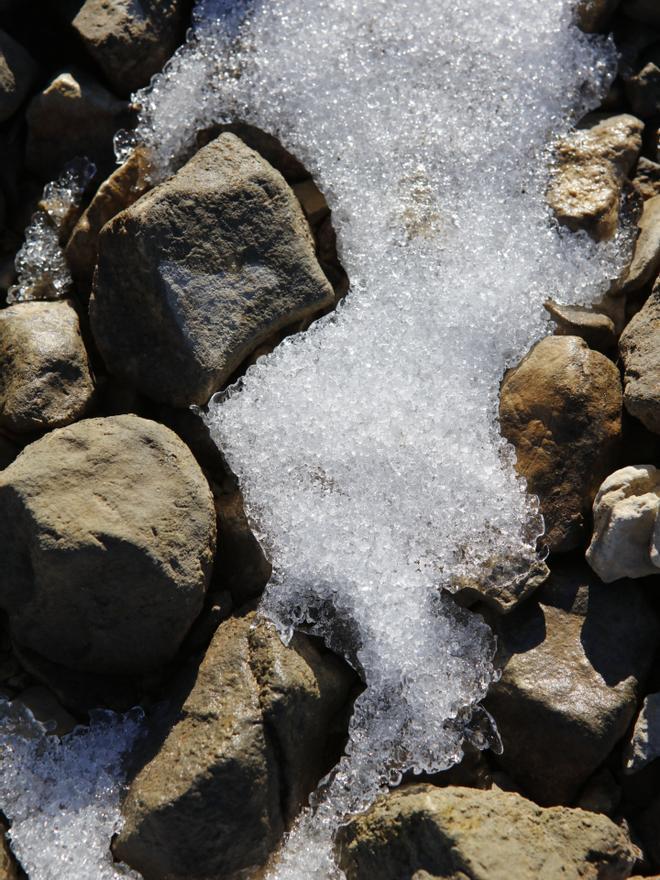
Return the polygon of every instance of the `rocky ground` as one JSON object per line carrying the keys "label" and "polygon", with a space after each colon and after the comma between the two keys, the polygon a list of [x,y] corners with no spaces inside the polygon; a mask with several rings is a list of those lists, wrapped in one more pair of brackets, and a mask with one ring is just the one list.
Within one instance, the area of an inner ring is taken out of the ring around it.
{"label": "rocky ground", "polygon": [[[261,869],[310,793],[342,752],[352,702],[362,686],[354,671],[312,639],[298,634],[287,647],[253,612],[271,569],[247,523],[239,489],[191,402],[203,405],[259,356],[336,305],[347,290],[326,202],[303,167],[269,136],[241,125],[199,133],[198,150],[171,180],[152,185],[148,156],[139,150],[113,171],[112,135],[132,123],[131,92],[147,83],[182,40],[191,10],[184,0],[154,2],[139,16],[129,2],[0,2],[0,136],[3,148],[0,176],[0,696],[24,705],[62,736],[99,706],[123,710],[140,703],[152,717],[152,735],[135,759],[115,855],[151,880],[238,880]],[[546,526],[544,563],[515,591],[490,583],[457,584],[456,600],[486,617],[498,637],[499,678],[485,701],[503,737],[502,754],[467,750],[461,765],[420,783],[410,780],[341,830],[336,852],[349,880],[447,877],[485,880],[568,877],[621,878],[660,874],[660,320],[660,7],[655,0],[586,0],[577,14],[586,31],[613,31],[621,56],[620,72],[599,113],[583,120],[575,134],[558,144],[548,201],[560,223],[604,241],[625,224],[639,227],[632,262],[596,308],[546,303],[554,327],[501,382],[501,431],[516,449],[518,469],[539,499]],[[54,246],[18,277],[13,261],[33,217]],[[83,154],[97,166],[65,184],[73,201],[45,184]],[[0,880],[19,877],[20,869],[7,846],[0,846]]]}

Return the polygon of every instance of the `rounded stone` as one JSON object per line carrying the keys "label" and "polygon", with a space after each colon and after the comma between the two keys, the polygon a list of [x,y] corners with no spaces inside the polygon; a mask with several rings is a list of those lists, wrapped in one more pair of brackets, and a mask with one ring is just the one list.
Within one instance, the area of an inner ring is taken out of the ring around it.
{"label": "rounded stone", "polygon": [[89,420],[56,430],[29,446],[0,476],[0,557],[3,561],[3,577],[0,587],[0,605],[8,614],[12,636],[20,645],[68,668],[108,674],[130,674],[156,668],[171,659],[200,611],[211,573],[216,537],[215,513],[208,483],[190,451],[174,433],[163,426],[130,414]]}

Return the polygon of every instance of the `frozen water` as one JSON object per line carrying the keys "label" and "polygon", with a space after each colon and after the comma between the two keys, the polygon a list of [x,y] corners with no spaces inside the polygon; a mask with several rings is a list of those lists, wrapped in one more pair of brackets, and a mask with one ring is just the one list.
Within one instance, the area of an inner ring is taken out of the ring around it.
{"label": "frozen water", "polygon": [[[586,237],[560,231],[545,202],[551,141],[595,105],[614,74],[614,51],[608,41],[577,32],[569,0],[326,0],[266,0],[242,3],[201,0],[192,36],[141,98],[142,117],[134,138],[151,146],[163,176],[187,157],[196,131],[216,121],[242,120],[275,134],[309,168],[333,211],[340,255],[351,280],[351,293],[337,311],[259,360],[236,388],[212,401],[208,417],[216,438],[241,482],[252,522],[274,565],[262,607],[286,635],[295,626],[313,631],[352,661],[368,683],[352,715],[348,753],[292,834],[272,877],[300,879],[329,877],[331,831],[344,813],[362,807],[405,769],[436,771],[457,760],[472,713],[492,675],[492,640],[479,618],[455,611],[441,588],[451,589],[454,578],[489,570],[504,559],[532,563],[542,524],[497,427],[497,400],[501,375],[548,329],[542,305],[547,297],[563,302],[592,302],[621,268],[623,243],[598,246]],[[120,155],[132,146],[126,137],[117,140]]]}
{"label": "frozen water", "polygon": [[11,823],[9,836],[13,850],[31,880],[116,880],[121,877],[139,880],[140,875],[112,861],[109,845],[112,835],[119,830],[121,819],[119,807],[124,773],[121,761],[123,753],[131,747],[140,729],[140,715],[117,716],[112,713],[97,713],[89,727],[80,727],[62,738],[48,735],[45,728],[23,707],[0,700],[0,807]]}

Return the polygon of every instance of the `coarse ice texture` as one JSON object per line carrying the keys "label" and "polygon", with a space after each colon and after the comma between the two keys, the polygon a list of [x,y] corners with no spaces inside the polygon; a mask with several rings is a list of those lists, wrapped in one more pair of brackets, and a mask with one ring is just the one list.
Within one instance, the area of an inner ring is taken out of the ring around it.
{"label": "coarse ice texture", "polygon": [[153,149],[163,176],[187,157],[196,131],[214,122],[243,121],[275,134],[310,170],[332,209],[341,260],[351,280],[351,292],[337,310],[253,365],[236,388],[212,401],[208,417],[216,439],[241,482],[251,520],[275,568],[261,608],[287,633],[297,626],[317,634],[359,668],[368,686],[355,705],[346,755],[290,836],[273,878],[331,877],[330,835],[343,813],[363,807],[404,769],[435,771],[457,760],[471,715],[492,678],[492,640],[480,619],[455,609],[439,588],[450,588],[454,578],[486,571],[505,558],[533,561],[542,524],[497,427],[497,399],[502,374],[548,329],[542,302],[587,303],[602,294],[621,269],[629,235],[604,246],[557,228],[545,202],[551,142],[598,102],[616,67],[611,43],[577,32],[569,0],[332,0],[268,0],[238,3],[201,0],[189,40],[140,98],[143,112],[135,136],[117,140],[120,156],[137,140]]}
{"label": "coarse ice texture", "polygon": [[122,717],[106,711],[95,714],[89,727],[80,727],[61,738],[48,735],[44,726],[25,708],[0,699],[0,808],[11,823],[9,837],[13,851],[31,880],[116,880],[121,877],[139,880],[140,875],[122,865],[113,863],[109,845],[112,835],[118,831],[121,823],[120,800],[123,791],[124,771],[121,758],[132,746],[141,729],[140,714],[136,712]]}

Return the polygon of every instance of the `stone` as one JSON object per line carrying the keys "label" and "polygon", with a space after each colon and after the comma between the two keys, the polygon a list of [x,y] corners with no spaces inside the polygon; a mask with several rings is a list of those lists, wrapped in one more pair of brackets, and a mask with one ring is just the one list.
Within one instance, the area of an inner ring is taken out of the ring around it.
{"label": "stone", "polygon": [[130,675],[157,668],[172,658],[201,610],[211,573],[216,535],[215,513],[208,484],[190,451],[169,428],[132,415],[90,419],[56,430],[28,446],[10,466],[0,472],[0,556],[3,560],[3,581],[0,590],[0,605],[8,614],[13,641],[53,662],[71,669],[102,674]]}
{"label": "stone", "polygon": [[644,119],[657,115],[660,110],[660,50],[657,45],[642,55],[638,70],[626,79],[625,92],[627,100],[634,114]]}
{"label": "stone", "polygon": [[535,345],[517,367],[506,374],[500,391],[500,424],[503,435],[515,447],[518,471],[527,481],[528,490],[538,496],[546,528],[545,540],[551,550],[561,552],[577,547],[582,538],[593,498],[602,479],[616,465],[621,431],[622,394],[619,373],[614,364],[601,353],[590,350],[582,338],[571,336],[549,336]]}
{"label": "stone", "polygon": [[49,180],[61,173],[63,167],[74,158],[86,156],[95,163],[100,173],[111,170],[114,165],[113,137],[116,131],[131,124],[131,116],[126,103],[118,99],[87,74],[79,71],[59,73],[45,88],[30,101],[26,115],[28,130],[26,149],[26,163],[30,171],[45,180]]}
{"label": "stone", "polygon": [[575,10],[576,20],[577,25],[584,31],[588,33],[594,33],[602,30],[607,26],[612,15],[619,5],[620,0],[578,0]]}
{"label": "stone", "polygon": [[27,51],[7,33],[0,29],[0,123],[5,121],[16,112],[27,96],[31,86],[37,74],[37,67],[34,61]]}
{"label": "stone", "polygon": [[639,578],[660,573],[660,471],[654,465],[635,465],[622,468],[609,475],[603,482],[594,501],[594,531],[586,556],[588,563],[605,584],[623,578]]}
{"label": "stone", "polygon": [[632,318],[620,337],[619,350],[624,366],[624,405],[629,413],[641,421],[648,430],[660,435],[660,278],[655,285],[651,294],[639,312]]}
{"label": "stone", "polygon": [[635,291],[654,281],[660,271],[660,196],[654,196],[644,202],[642,214],[639,224],[640,231],[635,246],[632,262],[623,281],[621,292],[627,294]]}
{"label": "stone", "polygon": [[155,756],[135,776],[123,805],[124,825],[114,846],[114,855],[153,880],[242,880],[262,866],[311,790],[336,759],[341,747],[332,744],[331,730],[338,716],[344,720],[354,678],[347,666],[303,635],[296,635],[286,648],[272,626],[252,615],[229,619],[218,628],[177,720]]}
{"label": "stone", "polygon": [[556,167],[547,192],[548,202],[559,222],[574,231],[585,230],[597,241],[612,238],[618,226],[621,201],[627,176],[634,166],[641,148],[644,124],[632,115],[623,114],[590,122],[557,143],[556,150]]}
{"label": "stone", "polygon": [[638,162],[633,183],[644,199],[644,201],[660,194],[660,164],[642,156]]}
{"label": "stone", "polygon": [[110,220],[133,203],[148,190],[150,165],[148,157],[144,150],[138,148],[131,155],[127,161],[118,168],[102,183],[73,230],[65,249],[65,256],[73,278],[80,293],[89,296],[94,270],[97,262],[98,240],[102,228]]}
{"label": "stone", "polygon": [[152,76],[159,72],[184,38],[187,21],[188,4],[183,0],[143,0],[138,4],[130,0],[85,0],[71,23],[90,55],[99,66],[113,89],[123,97],[140,88],[148,85]]}
{"label": "stone", "polygon": [[656,0],[623,0],[621,7],[621,11],[631,18],[657,29],[660,29],[660,9],[657,4]]}
{"label": "stone", "polygon": [[277,330],[312,316],[335,301],[333,291],[316,260],[311,234],[299,203],[281,175],[235,136],[226,132],[202,149],[171,179],[156,187],[104,226],[99,239],[99,261],[90,305],[92,330],[109,372],[131,383],[149,397],[179,407],[204,403],[223,385],[251,352]]}
{"label": "stone", "polygon": [[632,776],[660,757],[660,692],[656,692],[645,697],[639,714],[635,723],[631,737],[626,746],[623,757],[624,763],[624,773]]}
{"label": "stone", "polygon": [[0,311],[0,426],[19,434],[47,430],[69,424],[83,417],[89,409],[93,399],[94,387],[86,350],[81,335],[78,315],[71,302],[65,300],[49,302],[29,302],[17,304]]}
{"label": "stone", "polygon": [[16,457],[19,450],[7,438],[0,435],[0,470],[8,466]]}
{"label": "stone", "polygon": [[23,691],[15,698],[14,702],[28,708],[36,719],[45,725],[49,734],[60,737],[71,732],[78,724],[77,720],[62,706],[53,692],[42,685],[33,685]]}
{"label": "stone", "polygon": [[469,607],[480,600],[498,613],[506,615],[532,594],[545,581],[550,572],[545,562],[538,560],[530,568],[526,561],[503,557],[498,559],[493,559],[472,577],[463,576],[459,578],[452,578],[450,588],[459,603],[464,606]]}
{"label": "stone", "polygon": [[214,499],[219,526],[219,549],[216,567],[216,576],[218,583],[231,593],[234,602],[238,607],[259,597],[262,593],[271,575],[271,566],[260,545],[250,528],[245,511],[241,491],[237,488],[215,495]]}
{"label": "stone", "polygon": [[0,880],[19,880],[19,874],[17,865],[9,846],[6,836],[7,827],[4,822],[0,818]]}
{"label": "stone", "polygon": [[499,645],[497,663],[503,667],[501,679],[492,685],[484,704],[495,720],[504,746],[496,761],[524,793],[542,805],[571,804],[588,778],[603,763],[627,729],[636,712],[639,689],[651,666],[659,624],[641,589],[632,583],[610,587],[600,583],[586,565],[568,559],[563,565],[555,564],[550,577],[532,600],[494,623]]}
{"label": "stone", "polygon": [[339,830],[337,845],[339,862],[348,880],[473,880],[538,880],[542,878],[621,880],[628,877],[635,860],[636,851],[625,832],[605,816],[580,810],[557,807],[544,809],[515,793],[455,787],[437,788],[430,785],[412,785],[383,796],[365,813],[354,818]]}
{"label": "stone", "polygon": [[587,307],[571,305],[563,305],[550,300],[545,303],[545,307],[556,324],[555,335],[568,336],[578,336],[583,339],[591,349],[602,352],[610,351],[616,344],[617,335],[614,321],[608,315]]}

